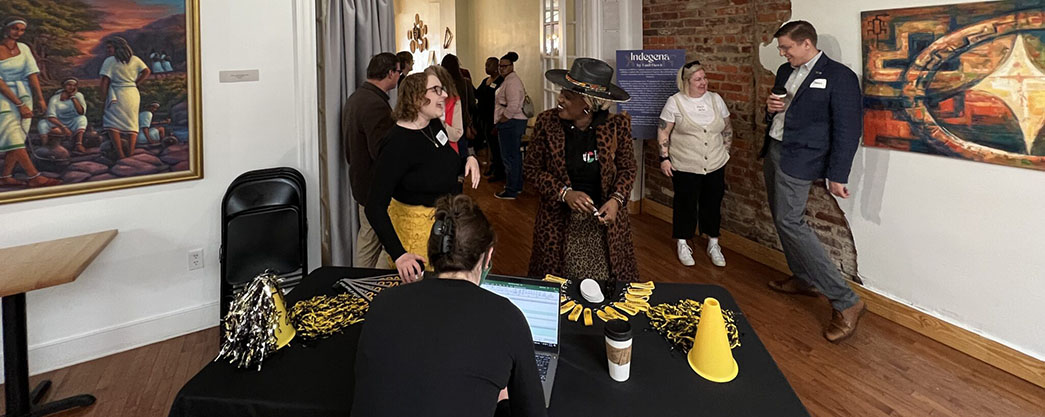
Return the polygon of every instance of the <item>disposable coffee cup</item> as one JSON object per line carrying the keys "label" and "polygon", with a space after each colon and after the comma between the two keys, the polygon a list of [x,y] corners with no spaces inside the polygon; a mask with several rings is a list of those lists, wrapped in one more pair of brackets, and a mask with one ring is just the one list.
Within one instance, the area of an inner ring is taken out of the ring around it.
{"label": "disposable coffee cup", "polygon": [[787,97],[787,90],[782,87],[776,87],[771,90],[771,95],[775,98],[782,100]]}
{"label": "disposable coffee cup", "polygon": [[633,338],[630,325],[627,321],[616,319],[607,322],[604,328],[609,374],[612,379],[618,382],[623,382],[628,380],[630,376],[630,370]]}

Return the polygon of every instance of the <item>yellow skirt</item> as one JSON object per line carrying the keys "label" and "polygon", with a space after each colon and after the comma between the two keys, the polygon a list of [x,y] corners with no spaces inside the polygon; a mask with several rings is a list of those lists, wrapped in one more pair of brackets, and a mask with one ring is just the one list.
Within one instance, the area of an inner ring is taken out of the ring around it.
{"label": "yellow skirt", "polygon": [[[434,221],[435,208],[416,205],[408,205],[393,199],[390,203],[387,211],[396,232],[406,252],[421,255],[427,260],[428,256],[428,240]],[[388,264],[391,269],[396,269],[395,260],[389,256]],[[426,270],[432,271],[432,265],[426,262]]]}

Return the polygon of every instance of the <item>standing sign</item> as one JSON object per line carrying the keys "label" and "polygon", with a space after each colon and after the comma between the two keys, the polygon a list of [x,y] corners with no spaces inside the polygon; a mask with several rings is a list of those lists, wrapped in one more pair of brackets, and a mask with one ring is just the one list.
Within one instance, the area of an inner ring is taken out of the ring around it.
{"label": "standing sign", "polygon": [[655,139],[659,116],[667,99],[678,91],[676,80],[678,70],[685,64],[685,50],[618,50],[616,54],[617,72],[617,80],[620,86],[631,95],[631,100],[620,105],[620,110],[629,112],[632,119],[632,136],[637,139]]}

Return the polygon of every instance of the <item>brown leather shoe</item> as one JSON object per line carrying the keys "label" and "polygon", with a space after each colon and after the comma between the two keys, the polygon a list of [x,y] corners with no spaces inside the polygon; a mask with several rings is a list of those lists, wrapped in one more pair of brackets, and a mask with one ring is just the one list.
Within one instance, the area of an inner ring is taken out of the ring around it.
{"label": "brown leather shoe", "polygon": [[865,311],[866,304],[861,300],[852,306],[842,311],[833,310],[832,319],[824,331],[824,337],[831,342],[836,343],[846,339],[854,334],[860,318]]}
{"label": "brown leather shoe", "polygon": [[815,297],[819,296],[819,292],[813,287],[793,276],[786,279],[773,281],[768,282],[768,287],[775,291],[787,294],[794,294]]}

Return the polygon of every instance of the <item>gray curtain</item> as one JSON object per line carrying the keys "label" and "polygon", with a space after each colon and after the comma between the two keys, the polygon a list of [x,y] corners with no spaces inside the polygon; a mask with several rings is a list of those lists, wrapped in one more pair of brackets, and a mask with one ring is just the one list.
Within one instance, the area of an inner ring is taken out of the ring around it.
{"label": "gray curtain", "polygon": [[325,121],[325,167],[327,200],[325,206],[329,238],[329,265],[351,266],[354,241],[359,226],[357,205],[351,194],[348,176],[348,168],[340,130],[340,117],[342,105],[356,88],[365,80],[366,68],[371,56],[381,52],[395,52],[393,0],[319,0],[323,45],[323,68],[325,99],[323,116]]}

